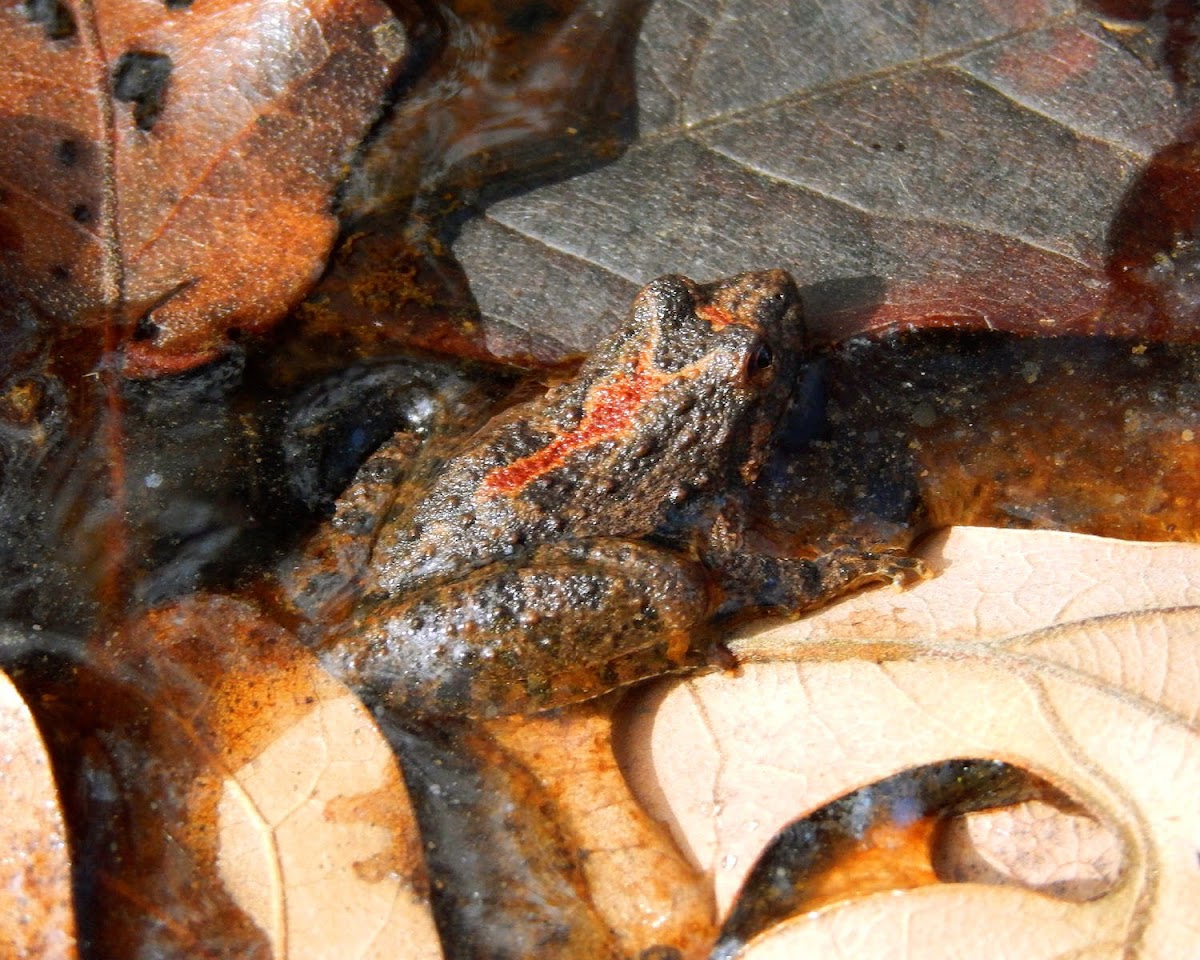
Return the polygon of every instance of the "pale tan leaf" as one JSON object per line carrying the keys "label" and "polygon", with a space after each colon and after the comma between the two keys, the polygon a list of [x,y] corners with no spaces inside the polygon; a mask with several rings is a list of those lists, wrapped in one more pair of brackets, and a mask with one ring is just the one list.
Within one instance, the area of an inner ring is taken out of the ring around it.
{"label": "pale tan leaf", "polygon": [[1088,816],[1068,814],[1041,801],[1031,801],[1012,807],[977,812],[949,823],[942,858],[937,863],[937,876],[959,882],[1007,883],[1015,880],[1022,886],[1049,892],[1061,898],[1084,901],[1103,895],[1119,879],[1123,853],[1113,834]]}
{"label": "pale tan leaf", "polygon": [[865,958],[919,957],[923,960],[1012,960],[1034,960],[1049,957],[1077,960],[1111,960],[1120,955],[1121,945],[1089,928],[1090,911],[1051,900],[1031,897],[1009,888],[971,888],[951,886],[935,886],[907,892],[902,898],[881,894],[815,916],[808,923],[782,926],[760,938],[741,955],[747,960],[861,960]]}
{"label": "pale tan leaf", "polygon": [[0,811],[0,943],[3,956],[42,958],[46,960],[72,960],[77,956],[69,858],[66,834],[50,762],[39,731],[23,701],[7,677],[0,675]]}
{"label": "pale tan leaf", "polygon": [[[1200,731],[1200,606],[1181,606],[1130,612],[1053,629],[1014,644],[1013,650],[1023,649],[1032,655],[1048,659],[1144,698],[1154,705],[1175,712],[1182,721]],[[1182,568],[1175,573],[1185,576]]]}
{"label": "pale tan leaf", "polygon": [[[927,556],[940,575],[906,592],[869,591],[791,625],[745,638],[734,645],[739,656],[776,660],[747,664],[737,676],[713,674],[663,689],[640,709],[630,729],[627,758],[635,793],[672,828],[684,849],[711,879],[720,910],[727,911],[751,865],[781,827],[838,797],[908,768],[957,756],[1005,759],[1045,779],[1077,801],[1090,818],[1029,804],[1007,814],[1008,829],[997,814],[979,816],[946,840],[958,861],[946,871],[955,879],[971,877],[1007,886],[960,884],[861,897],[789,922],[750,946],[745,956],[980,956],[997,957],[1116,956],[1126,949],[1151,957],[1186,956],[1198,941],[1193,907],[1200,894],[1196,857],[1200,828],[1200,739],[1195,728],[1197,620],[1189,606],[1200,602],[1200,546],[1148,545],[1061,534],[959,529],[932,542]],[[980,929],[1013,931],[1012,936],[979,939]],[[967,842],[977,847],[974,865],[963,853]]]}
{"label": "pale tan leaf", "polygon": [[[402,942],[406,957],[433,959],[442,956],[429,909],[420,842],[403,781],[389,746],[357,698],[306,659],[298,659],[291,677],[232,678],[215,700],[212,722],[236,733],[241,744],[254,744],[253,752],[222,785],[217,815],[220,844],[218,862],[221,878],[235,900],[269,935],[276,958],[388,958]],[[269,715],[262,721],[264,701],[281,696],[291,699],[306,690],[305,698],[316,706],[280,728]]]}

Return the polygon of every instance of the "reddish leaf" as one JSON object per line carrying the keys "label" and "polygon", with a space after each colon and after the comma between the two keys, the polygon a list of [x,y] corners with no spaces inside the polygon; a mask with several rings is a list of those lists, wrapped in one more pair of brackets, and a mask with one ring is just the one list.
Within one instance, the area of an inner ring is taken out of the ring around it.
{"label": "reddish leaf", "polygon": [[352,152],[378,111],[381,97],[409,50],[404,31],[379,0],[265,4],[235,0],[196,8],[171,2],[50,2],[8,5],[0,13],[6,55],[0,67],[0,111],[5,117],[0,183],[0,268],[15,293],[66,325],[105,323],[116,327],[107,344],[126,347],[126,372],[136,376],[185,369],[214,356],[232,335],[266,329],[298,300],[320,271],[337,230],[330,200]]}

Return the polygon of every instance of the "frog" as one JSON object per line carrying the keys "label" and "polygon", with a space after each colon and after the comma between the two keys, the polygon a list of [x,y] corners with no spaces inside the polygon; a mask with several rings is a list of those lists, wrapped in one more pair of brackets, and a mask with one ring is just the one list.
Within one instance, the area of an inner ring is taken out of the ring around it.
{"label": "frog", "polygon": [[343,584],[339,604],[327,599],[313,605],[323,626],[311,642],[324,666],[376,707],[418,717],[491,717],[563,707],[654,676],[732,664],[724,641],[733,627],[755,617],[793,617],[874,581],[902,584],[923,573],[920,562],[898,550],[835,541],[797,557],[762,548],[748,521],[750,493],[790,414],[806,357],[801,295],[789,272],[773,268],[702,283],[674,274],[655,279],[638,292],[626,317],[569,378],[497,412],[472,428],[436,431],[428,442],[400,433],[368,460],[338,503],[331,528],[309,555],[310,571],[297,570],[300,594],[336,569]]}

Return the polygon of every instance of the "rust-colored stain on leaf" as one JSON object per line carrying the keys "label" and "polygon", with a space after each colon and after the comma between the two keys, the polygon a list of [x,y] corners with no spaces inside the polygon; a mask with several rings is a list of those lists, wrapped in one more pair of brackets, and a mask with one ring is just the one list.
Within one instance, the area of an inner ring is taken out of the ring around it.
{"label": "rust-colored stain on leaf", "polygon": [[48,730],[56,777],[63,788],[75,867],[91,878],[85,894],[75,891],[83,935],[97,956],[127,956],[151,946],[160,956],[288,956],[305,939],[355,956],[404,932],[416,956],[437,956],[419,840],[394,756],[358,701],[317,666],[310,653],[244,603],[220,597],[199,597],[162,608],[111,638],[108,648],[62,672],[36,662],[15,671],[34,712]]}
{"label": "rust-colored stain on leaf", "polygon": [[589,885],[589,898],[616,933],[622,956],[654,955],[651,950],[675,948],[682,958],[705,957],[715,931],[713,905],[695,870],[682,856],[666,831],[643,811],[632,796],[612,752],[612,723],[609,704],[602,702],[563,710],[553,715],[490,723],[490,733],[535,775],[555,805],[555,818],[572,837]]}
{"label": "rust-colored stain on leaf", "polygon": [[874,892],[909,889],[940,882],[931,862],[930,849],[936,822],[930,819],[921,819],[906,825],[887,824],[877,825],[863,836],[858,846],[847,853],[812,886],[805,904],[805,910],[816,910],[851,897],[867,896]]}

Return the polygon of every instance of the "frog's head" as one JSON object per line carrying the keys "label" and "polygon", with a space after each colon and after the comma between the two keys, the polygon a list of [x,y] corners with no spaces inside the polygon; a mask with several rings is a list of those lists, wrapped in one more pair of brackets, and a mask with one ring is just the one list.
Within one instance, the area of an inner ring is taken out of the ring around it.
{"label": "frog's head", "polygon": [[644,287],[635,298],[627,323],[615,336],[625,354],[637,345],[654,350],[654,366],[661,371],[679,371],[687,375],[689,364],[708,363],[714,376],[737,381],[740,375],[724,361],[746,360],[739,370],[751,392],[757,392],[769,378],[765,371],[776,368],[774,361],[795,355],[801,348],[803,336],[800,295],[791,276],[785,271],[779,269],[746,273],[704,284],[676,275],[661,276]]}
{"label": "frog's head", "polygon": [[746,483],[754,479],[793,394],[804,336],[800,295],[790,274],[778,269],[743,274],[701,285],[679,275],[660,278],[641,290],[632,307],[624,354],[640,349],[633,362],[661,379],[661,395],[648,403],[646,423],[660,425],[664,448],[673,447],[691,463],[706,462],[717,468],[735,468]]}

